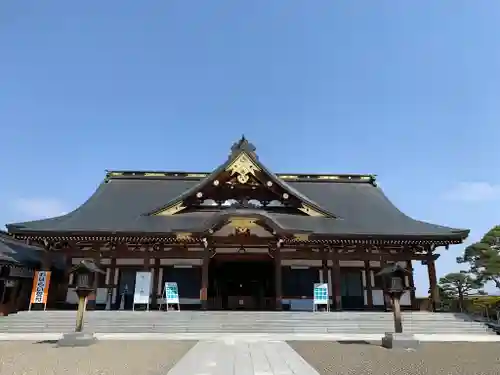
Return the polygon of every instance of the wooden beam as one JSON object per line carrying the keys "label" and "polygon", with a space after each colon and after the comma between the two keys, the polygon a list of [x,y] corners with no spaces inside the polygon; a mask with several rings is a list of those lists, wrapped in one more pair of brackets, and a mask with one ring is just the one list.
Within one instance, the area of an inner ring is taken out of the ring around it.
{"label": "wooden beam", "polygon": [[[203,259],[203,250],[190,251],[180,248],[172,248],[171,250],[165,251],[152,251],[147,253],[143,251],[132,251],[114,250],[102,251],[102,258],[144,258],[148,256],[152,259],[170,259],[174,258],[195,259]],[[425,254],[414,254],[410,253],[398,254],[387,254],[365,253],[354,252],[352,253],[337,254],[333,255],[340,260],[356,260],[363,261],[367,260],[378,261],[382,259],[389,262],[402,261],[407,261],[411,260],[420,261],[428,259]],[[321,252],[298,250],[293,252],[282,251],[281,256],[282,260],[294,260],[298,259],[323,260]],[[91,258],[96,254],[91,250],[60,250],[66,255],[75,258]],[[226,254],[229,256],[233,254]]]}
{"label": "wooden beam", "polygon": [[[426,259],[426,254],[410,254],[412,253],[404,254],[386,254],[364,253],[352,252],[354,253],[344,253],[346,254],[338,253],[334,254],[333,257],[342,260],[356,260],[363,261],[368,260],[377,261],[383,259],[390,262],[393,261],[422,260]],[[287,252],[282,252],[282,259],[301,259],[322,260],[322,256],[321,253],[315,252],[308,252],[301,250],[303,251]]]}
{"label": "wooden beam", "polygon": [[[173,258],[194,259],[202,259],[203,255],[203,251],[190,251],[178,249],[173,249],[169,251],[152,251],[147,253],[142,251],[141,252],[129,251],[124,252],[120,251],[102,251],[102,258],[126,258],[128,259],[133,258],[142,259],[147,257],[148,255],[150,259],[169,259]],[[79,250],[65,253],[69,256],[75,258],[87,258],[92,256],[92,251],[86,251]]]}

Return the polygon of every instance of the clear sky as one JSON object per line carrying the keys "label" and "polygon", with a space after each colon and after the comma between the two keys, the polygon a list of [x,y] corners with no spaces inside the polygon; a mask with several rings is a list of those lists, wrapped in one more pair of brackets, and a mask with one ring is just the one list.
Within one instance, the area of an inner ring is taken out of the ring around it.
{"label": "clear sky", "polygon": [[[224,161],[232,143],[244,133],[256,146],[261,160],[275,172],[376,173],[383,190],[397,206],[412,217],[448,226],[471,228],[471,242],[499,222],[500,183],[498,146],[500,138],[500,2],[453,0],[388,1],[358,0],[244,0],[60,1],[11,0],[0,3],[0,158],[2,165],[0,188],[0,223],[51,216],[74,209],[89,197],[104,177],[105,169],[210,171]],[[464,246],[455,246],[444,252],[438,263],[439,275],[458,269],[455,260]],[[425,295],[429,284],[425,267],[416,266],[418,295]]]}

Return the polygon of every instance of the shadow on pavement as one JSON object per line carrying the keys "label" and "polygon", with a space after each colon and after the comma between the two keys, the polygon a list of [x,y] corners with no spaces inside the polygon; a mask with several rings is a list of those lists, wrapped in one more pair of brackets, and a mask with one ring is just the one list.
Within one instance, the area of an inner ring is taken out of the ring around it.
{"label": "shadow on pavement", "polygon": [[58,340],[41,340],[43,341],[39,341],[32,343],[35,344],[57,344],[58,342]]}
{"label": "shadow on pavement", "polygon": [[377,345],[377,343],[373,342],[366,341],[362,340],[348,340],[346,341],[337,341],[337,343],[344,345]]}

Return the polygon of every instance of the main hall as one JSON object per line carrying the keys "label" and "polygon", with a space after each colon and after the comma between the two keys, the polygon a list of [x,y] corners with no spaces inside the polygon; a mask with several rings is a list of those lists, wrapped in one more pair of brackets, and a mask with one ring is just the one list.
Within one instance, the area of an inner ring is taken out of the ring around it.
{"label": "main hall", "polygon": [[[410,271],[405,280],[407,291],[400,302],[405,309],[417,309],[411,261],[421,262],[427,266],[432,306],[436,307],[439,302],[435,265],[437,249],[462,242],[468,235],[468,230],[450,228],[413,219],[403,213],[384,195],[374,175],[339,174],[275,173],[267,168],[252,144],[244,136],[231,147],[229,154],[212,172],[107,171],[103,181],[87,201],[70,213],[59,217],[7,225],[9,234],[17,239],[46,248],[41,269],[53,271],[47,304],[49,308],[74,308],[77,302],[74,277],[68,270],[83,259],[93,260],[105,273],[95,280],[94,308],[133,309],[136,272],[151,271],[150,306],[155,310],[162,301],[166,281],[178,284],[180,309],[227,310],[311,310],[314,284],[325,283],[328,289],[328,307],[333,310],[385,310],[388,306],[377,274],[386,264],[398,262]],[[65,270],[54,270],[54,260],[63,257],[66,262]]]}

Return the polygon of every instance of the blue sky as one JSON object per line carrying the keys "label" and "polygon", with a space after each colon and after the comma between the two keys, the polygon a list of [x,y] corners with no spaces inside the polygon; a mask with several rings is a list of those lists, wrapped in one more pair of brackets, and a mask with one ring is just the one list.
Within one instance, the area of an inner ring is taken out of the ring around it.
{"label": "blue sky", "polygon": [[[0,223],[51,216],[74,209],[92,194],[108,169],[209,171],[225,160],[230,146],[243,133],[257,146],[261,161],[277,172],[374,173],[391,201],[412,217],[449,226],[471,228],[470,242],[499,222],[500,185],[498,144],[500,137],[500,22],[500,2],[447,0],[395,1],[349,0],[155,1],[3,1],[0,5],[0,110],[2,177],[0,185]],[[464,246],[455,246],[444,252],[438,263],[439,275],[458,269],[455,260]],[[425,294],[429,285],[425,267],[416,266],[418,294]]]}

